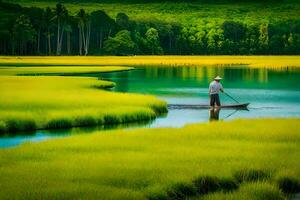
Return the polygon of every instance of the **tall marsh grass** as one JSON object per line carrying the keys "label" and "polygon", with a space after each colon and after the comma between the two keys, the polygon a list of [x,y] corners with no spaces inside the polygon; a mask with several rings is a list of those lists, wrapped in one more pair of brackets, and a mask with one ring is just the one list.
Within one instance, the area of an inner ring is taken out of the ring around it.
{"label": "tall marsh grass", "polygon": [[0,76],[0,89],[1,93],[0,100],[0,133],[24,131],[39,129],[67,128],[72,127],[124,123],[129,122],[151,120],[163,112],[166,112],[166,103],[152,96],[120,93],[116,93],[99,89],[100,88],[113,87],[115,83],[83,77],[29,76]]}
{"label": "tall marsh grass", "polygon": [[222,66],[223,65],[248,65],[252,67],[284,68],[289,67],[300,67],[300,56],[126,56],[122,57],[112,56],[91,56],[85,57],[71,56],[51,57],[47,56],[41,57],[36,56],[34,57],[18,57],[0,56],[0,62],[2,66],[9,65],[35,65],[39,66],[44,65],[85,65],[89,66],[94,65],[120,65],[122,66],[127,65],[134,66],[147,65],[145,66],[154,65],[173,65],[177,66],[188,65],[196,65],[201,66],[218,65]]}
{"label": "tall marsh grass", "polygon": [[[0,199],[86,199],[168,199],[172,198],[197,199],[239,199],[246,200],[255,199],[260,200],[271,199],[280,200],[285,198],[285,193],[295,185],[285,178],[293,179],[292,182],[300,183],[300,175],[299,164],[300,140],[299,119],[261,119],[259,120],[237,120],[229,122],[217,122],[201,124],[188,125],[183,128],[169,128],[122,130],[102,132],[86,135],[79,135],[32,144],[24,144],[16,148],[0,150],[0,180],[1,186]],[[241,182],[236,181],[236,174],[242,174]]]}
{"label": "tall marsh grass", "polygon": [[242,184],[239,190],[236,191],[231,193],[226,193],[222,192],[218,193],[210,194],[206,196],[201,198],[203,200],[221,200],[219,199],[226,200],[285,200],[287,199],[279,188],[272,184],[267,182],[253,182],[255,183],[250,183]]}
{"label": "tall marsh grass", "polygon": [[[1,66],[3,67],[0,67],[0,76],[3,75],[72,75],[81,74],[98,73],[113,72],[124,71],[133,69],[132,67],[118,66],[45,66],[25,67]],[[0,60],[1,65],[3,64]]]}

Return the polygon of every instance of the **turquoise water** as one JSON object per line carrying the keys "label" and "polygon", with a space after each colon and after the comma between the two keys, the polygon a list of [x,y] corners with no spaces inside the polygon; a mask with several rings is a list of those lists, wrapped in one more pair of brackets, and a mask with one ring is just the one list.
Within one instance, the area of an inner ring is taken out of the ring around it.
{"label": "turquoise water", "polygon": [[[208,92],[208,86],[215,76],[219,75],[224,78],[222,81],[225,91],[242,103],[250,103],[248,110],[235,110],[221,109],[219,112],[219,120],[231,120],[239,118],[289,117],[300,117],[300,70],[293,68],[283,68],[279,70],[265,69],[256,69],[245,66],[223,67],[200,67],[196,66],[184,67],[139,67],[132,71],[85,75],[116,82],[116,87],[112,90],[120,92],[149,94],[154,95],[166,101],[170,104],[208,104],[209,99]],[[12,136],[2,136],[0,139],[0,148],[15,146],[25,142],[37,142],[51,138],[64,137],[75,134],[88,134],[100,130],[114,129],[119,128],[124,129],[142,127],[181,127],[189,123],[206,122],[210,120],[210,113],[209,109],[171,109],[166,116],[160,117],[151,122],[134,124],[127,124],[110,127],[76,128],[65,130],[60,130],[48,131],[42,130],[31,133],[19,134]],[[236,104],[233,100],[222,94],[220,96],[222,104]]]}
{"label": "turquoise water", "polygon": [[[208,86],[215,76],[219,75],[224,78],[222,82],[226,92],[242,103],[250,103],[249,110],[231,110],[221,109],[219,115],[219,120],[231,120],[237,118],[285,117],[300,117],[300,70],[294,68],[277,70],[265,69],[255,69],[244,66],[226,67],[195,67],[147,67],[125,72],[100,74],[100,78],[113,81],[118,83],[114,90],[120,92],[128,92],[150,94],[155,95],[171,104],[208,104],[209,99],[208,92]],[[159,118],[149,125],[149,127],[171,126],[180,127],[188,123],[205,122],[209,120],[209,109],[182,109],[178,110],[170,110],[166,118]],[[235,102],[224,94],[220,94],[221,104],[235,104]]]}

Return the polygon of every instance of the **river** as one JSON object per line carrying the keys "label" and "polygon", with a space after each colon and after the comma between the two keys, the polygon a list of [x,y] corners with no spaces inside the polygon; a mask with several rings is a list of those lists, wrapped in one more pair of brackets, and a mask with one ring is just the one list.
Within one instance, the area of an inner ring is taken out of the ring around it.
{"label": "river", "polygon": [[[230,120],[240,118],[295,117],[300,117],[300,69],[294,68],[266,69],[268,68],[253,68],[240,65],[235,66],[216,66],[212,67],[198,66],[174,66],[170,67],[154,66],[139,67],[134,70],[128,71],[97,74],[86,74],[81,76],[90,76],[112,81],[118,85],[111,90],[119,92],[149,94],[154,95],[166,101],[170,104],[208,104],[208,85],[216,75],[223,77],[222,83],[226,92],[236,99],[240,103],[250,103],[248,110],[243,110],[221,109],[218,115],[219,120]],[[40,141],[51,138],[64,137],[74,134],[91,133],[97,130],[103,130],[119,128],[154,127],[181,127],[189,123],[206,122],[210,120],[212,116],[208,109],[170,109],[166,116],[162,116],[151,122],[145,123],[130,124],[108,127],[76,128],[65,130],[57,130],[51,131],[41,130],[31,133],[13,135],[0,138],[0,148],[11,147],[28,141],[33,142]],[[222,104],[236,104],[233,100],[222,93],[220,96]]]}

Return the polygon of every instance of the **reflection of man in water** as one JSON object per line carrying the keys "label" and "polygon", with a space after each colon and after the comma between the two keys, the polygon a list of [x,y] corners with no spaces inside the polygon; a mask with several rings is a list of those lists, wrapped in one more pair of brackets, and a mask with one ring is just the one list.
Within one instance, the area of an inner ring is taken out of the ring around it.
{"label": "reflection of man in water", "polygon": [[210,105],[213,109],[213,106],[214,108],[216,103],[217,106],[216,107],[220,107],[221,106],[220,101],[219,94],[220,90],[221,92],[225,92],[224,91],[222,84],[220,83],[221,77],[218,76],[213,79],[215,80],[211,82],[209,86],[210,103]]}
{"label": "reflection of man in water", "polygon": [[216,108],[213,107],[211,108],[210,109],[209,117],[210,121],[219,120],[219,115],[220,107],[216,107]]}

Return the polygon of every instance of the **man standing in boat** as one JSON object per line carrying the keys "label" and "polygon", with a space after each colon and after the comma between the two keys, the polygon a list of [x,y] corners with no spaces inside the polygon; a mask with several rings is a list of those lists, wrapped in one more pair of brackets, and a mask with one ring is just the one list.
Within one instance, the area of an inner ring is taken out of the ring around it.
{"label": "man standing in boat", "polygon": [[215,80],[211,82],[209,86],[210,103],[210,105],[213,109],[214,108],[216,103],[216,107],[220,107],[221,106],[220,101],[219,94],[220,90],[221,92],[225,92],[224,91],[222,84],[220,83],[221,77],[218,76],[213,79]]}

